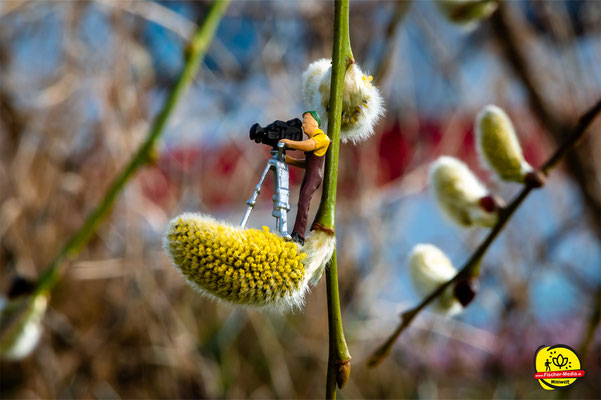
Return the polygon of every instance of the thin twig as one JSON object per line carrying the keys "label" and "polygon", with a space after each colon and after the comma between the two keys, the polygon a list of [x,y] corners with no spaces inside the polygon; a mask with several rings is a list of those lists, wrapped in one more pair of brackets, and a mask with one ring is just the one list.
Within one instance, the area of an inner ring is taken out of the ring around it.
{"label": "thin twig", "polygon": [[[417,306],[401,314],[401,322],[387,341],[376,350],[368,360],[368,365],[373,367],[379,364],[390,352],[393,345],[401,334],[411,323],[414,318],[429,304],[443,293],[448,287],[462,278],[470,276],[488,249],[503,229],[508,221],[533,189],[531,186],[525,186],[522,190],[504,210],[501,214],[498,221],[489,234],[455,276],[440,286],[428,296]],[[541,172],[547,175],[549,172],[582,137],[595,118],[601,111],[601,99],[581,117],[571,133],[541,168]]]}
{"label": "thin twig", "polygon": [[113,182],[100,203],[91,213],[79,229],[62,248],[44,272],[40,276],[36,285],[36,293],[44,291],[51,291],[60,278],[63,262],[66,257],[75,255],[85,246],[96,230],[98,226],[111,209],[117,197],[139,168],[147,164],[158,140],[162,134],[172,113],[191,83],[212,40],[217,27],[228,5],[231,0],[216,0],[212,6],[205,19],[194,35],[186,51],[186,61],[178,80],[169,95],[162,109],[155,119],[146,139],[141,145],[130,161]]}

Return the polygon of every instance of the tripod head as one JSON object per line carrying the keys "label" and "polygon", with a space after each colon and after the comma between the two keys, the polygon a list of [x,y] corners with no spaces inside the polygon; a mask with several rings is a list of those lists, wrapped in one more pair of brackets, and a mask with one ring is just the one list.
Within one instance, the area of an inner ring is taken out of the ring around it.
{"label": "tripod head", "polygon": [[272,155],[272,157],[274,157],[279,161],[285,162],[285,150],[286,148],[285,143],[279,143],[278,141],[277,146],[277,150],[273,149],[270,151]]}

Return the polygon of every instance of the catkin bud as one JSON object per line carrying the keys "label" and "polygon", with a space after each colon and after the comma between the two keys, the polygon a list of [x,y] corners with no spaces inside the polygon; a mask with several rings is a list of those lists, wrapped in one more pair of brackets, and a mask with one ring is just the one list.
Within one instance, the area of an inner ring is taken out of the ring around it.
{"label": "catkin bud", "polygon": [[481,160],[488,168],[496,173],[502,180],[523,183],[526,175],[534,169],[525,161],[522,150],[511,121],[507,114],[500,108],[494,105],[488,105],[481,110],[476,118],[476,139],[477,149]]}
{"label": "catkin bud", "polygon": [[[454,277],[457,272],[448,257],[438,248],[430,244],[418,244],[413,249],[409,257],[409,261],[412,281],[414,288],[419,295],[424,297],[429,295],[442,284]],[[461,311],[462,307],[455,297],[452,289],[450,286],[437,300],[435,304],[435,309],[439,312],[450,315],[454,314]]]}
{"label": "catkin bud", "polygon": [[341,389],[345,386],[350,376],[351,368],[351,364],[350,359],[345,361],[341,361],[336,363],[338,368],[336,376],[336,380],[338,388]]}
{"label": "catkin bud", "polygon": [[[343,143],[350,141],[354,143],[363,141],[373,134],[375,125],[384,114],[383,101],[378,89],[372,83],[373,78],[363,73],[358,65],[354,63],[347,70],[345,75],[343,93],[341,130],[340,137]],[[331,61],[327,59],[322,59],[311,63],[303,75],[303,96],[308,108],[317,110],[324,122],[327,122],[330,97],[331,73]]]}
{"label": "catkin bud", "polygon": [[475,226],[491,227],[496,224],[502,204],[496,197],[490,195],[488,191],[484,186],[464,163],[455,158],[447,156],[441,156],[430,166],[430,184],[440,210],[452,221],[464,227]]}
{"label": "catkin bud", "polygon": [[455,298],[460,302],[463,307],[467,307],[475,297],[479,289],[479,283],[476,277],[470,277],[459,280],[454,286],[453,291]]}
{"label": "catkin bud", "polygon": [[13,360],[18,360],[27,357],[34,349],[37,345],[43,331],[42,322],[46,309],[48,301],[48,294],[38,294],[34,296],[20,296],[11,300],[7,300],[3,299],[0,305],[0,359]]}
{"label": "catkin bud", "polygon": [[497,8],[497,4],[495,0],[435,0],[439,10],[449,21],[457,24],[464,25],[475,23],[482,19],[489,17]]}
{"label": "catkin bud", "polygon": [[286,309],[301,306],[309,285],[309,279],[313,276],[314,270],[305,268],[304,261],[306,253],[294,243],[285,240],[281,236],[271,233],[267,227],[261,229],[243,229],[220,222],[206,215],[191,213],[185,213],[172,220],[168,226],[164,241],[164,246],[176,267],[193,287],[203,294],[213,298],[241,305],[281,309]]}

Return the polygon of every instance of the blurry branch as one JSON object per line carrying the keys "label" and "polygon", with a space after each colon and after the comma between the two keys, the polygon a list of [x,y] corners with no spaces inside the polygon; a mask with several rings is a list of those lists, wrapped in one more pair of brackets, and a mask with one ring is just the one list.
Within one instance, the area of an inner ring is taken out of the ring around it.
{"label": "blurry branch", "polygon": [[[158,3],[150,1],[141,1],[137,0],[125,1],[97,0],[95,1],[103,6],[116,8],[159,25],[169,30],[177,35],[187,44],[198,26],[195,23],[183,16]],[[213,60],[218,66],[220,71],[226,71],[236,75],[240,75],[244,72],[237,59],[219,38],[214,38],[211,44]],[[209,74],[213,74],[212,70],[206,70],[204,72]]]}
{"label": "blurry branch", "polygon": [[549,234],[544,237],[536,247],[536,251],[535,253],[539,259],[546,259],[551,249],[555,249],[565,238],[569,234],[576,230],[578,228],[583,228],[582,220],[576,215],[571,215],[563,221],[559,226],[559,227]]}
{"label": "blurry branch", "polygon": [[19,138],[25,125],[25,118],[15,107],[11,96],[4,88],[0,88],[0,122],[6,131],[11,152],[15,149]]}
{"label": "blurry branch", "polygon": [[[545,264],[547,260],[551,258],[552,254],[552,249],[557,249],[562,241],[577,228],[582,228],[585,226],[582,220],[577,216],[571,216],[564,221],[555,231],[541,239],[534,247],[536,260],[539,265]],[[595,283],[590,281],[585,277],[581,273],[571,262],[554,262],[552,266],[555,271],[562,275],[579,289],[588,295],[595,291]]]}
{"label": "blurry branch", "polygon": [[585,364],[589,349],[592,343],[601,320],[601,285],[599,285],[593,296],[593,303],[591,308],[592,310],[588,320],[587,326],[585,331],[581,342],[579,346],[578,353],[583,366]]}
{"label": "blurry branch", "polygon": [[147,164],[151,159],[157,141],[162,134],[169,118],[188,87],[191,83],[211,42],[217,27],[228,5],[230,0],[215,0],[203,23],[196,32],[186,51],[186,61],[178,80],[169,95],[162,109],[154,121],[146,139],[141,145],[130,161],[113,182],[101,202],[91,213],[80,228],[63,247],[38,280],[35,292],[50,291],[59,280],[62,262],[67,257],[77,254],[87,243],[104,217],[109,213],[118,195],[139,168]]}
{"label": "blurry branch", "polygon": [[28,1],[21,1],[15,0],[13,1],[8,1],[0,3],[0,18],[4,17],[12,12],[17,10],[28,3],[30,2]]}
{"label": "blurry branch", "polygon": [[[483,256],[516,211],[533,189],[532,185],[525,185],[523,189],[503,211],[500,216],[498,221],[489,234],[455,276],[440,286],[428,296],[417,306],[401,314],[401,322],[391,336],[372,355],[367,362],[370,367],[378,365],[391,351],[393,345],[401,334],[411,323],[416,316],[429,304],[443,293],[449,286],[463,278],[472,276],[472,272],[477,268]],[[581,117],[576,125],[563,143],[540,169],[541,173],[548,175],[549,172],[581,138],[595,118],[601,111],[601,99],[594,106]]]}
{"label": "blurry branch", "polygon": [[[597,287],[597,288],[593,296],[593,303],[591,309],[592,310],[590,314],[578,349],[578,353],[581,364],[581,368],[585,370],[585,365],[590,347],[595,337],[595,334],[601,321],[601,285]],[[567,399],[573,391],[573,388],[568,388],[570,389],[558,391],[557,398],[562,399]]]}
{"label": "blurry branch", "polygon": [[[497,10],[490,19],[492,30],[496,40],[503,51],[504,57],[517,77],[522,83],[526,89],[529,97],[530,106],[536,116],[557,144],[562,143],[567,123],[556,116],[557,115],[544,100],[543,94],[528,63],[521,45],[522,39],[516,34],[518,26],[510,14],[507,3],[500,0]],[[593,159],[592,155],[587,155],[584,149],[568,153],[565,158],[569,171],[578,184],[582,196],[591,216],[590,220],[598,239],[601,240],[601,200],[599,193],[599,186],[593,164],[587,158]]]}
{"label": "blurry branch", "polygon": [[123,1],[97,0],[98,3],[106,7],[117,8],[160,25],[170,30],[187,42],[196,30],[196,25],[188,19],[158,3],[149,1]]}
{"label": "blurry branch", "polygon": [[[335,217],[341,123],[342,119],[342,101],[344,85],[344,79],[347,68],[354,62],[350,43],[349,26],[349,0],[335,1],[334,40],[332,54],[332,68],[328,122],[328,136],[332,139],[326,155],[322,197],[314,225],[325,232],[334,234],[335,228]],[[340,305],[337,270],[337,256],[335,250],[326,269],[326,283],[328,314],[329,338],[329,352],[326,385],[326,399],[336,399],[336,386],[342,388],[348,379],[350,372],[350,356],[344,335]]]}
{"label": "blurry branch", "polygon": [[[0,84],[0,127],[3,127],[7,133],[8,139],[8,150],[13,154],[16,148],[18,140],[27,122],[25,115],[18,110],[12,95],[5,84]],[[10,51],[8,47],[8,43],[0,41],[0,74],[6,77],[9,64],[10,64]]]}
{"label": "blurry branch", "polygon": [[411,0],[402,0],[396,2],[394,13],[386,28],[383,40],[385,46],[378,61],[374,70],[374,78],[377,84],[382,84],[389,70],[396,45],[396,41],[395,38],[398,26],[404,19],[411,5]]}

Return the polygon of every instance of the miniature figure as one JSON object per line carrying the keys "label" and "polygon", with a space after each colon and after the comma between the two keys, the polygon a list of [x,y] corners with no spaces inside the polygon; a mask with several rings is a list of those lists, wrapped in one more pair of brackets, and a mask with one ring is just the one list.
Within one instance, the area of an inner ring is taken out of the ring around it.
{"label": "miniature figure", "polygon": [[250,139],[258,143],[262,143],[272,147],[270,152],[271,156],[251,197],[247,202],[247,209],[240,225],[244,230],[251,212],[255,205],[265,179],[269,171],[274,172],[274,183],[273,208],[272,215],[276,220],[276,231],[280,233],[285,239],[291,239],[287,231],[287,213],[290,209],[289,202],[289,173],[288,166],[285,162],[285,143],[279,143],[280,139],[302,140],[302,124],[300,119],[296,118],[286,122],[277,120],[262,128],[257,122],[250,128]]}
{"label": "miniature figure", "polygon": [[[244,229],[251,211],[255,205],[266,175],[270,170],[274,172],[274,183],[273,210],[272,214],[276,219],[276,230],[284,237],[304,246],[306,228],[311,198],[322,182],[323,174],[324,157],[331,141],[324,132],[320,129],[321,119],[316,111],[311,110],[302,114],[303,120],[295,119],[286,122],[276,121],[264,127],[254,123],[250,130],[250,138],[256,142],[272,146],[271,157],[266,166],[250,200],[246,201],[248,206],[240,226]],[[300,191],[296,220],[291,236],[287,231],[287,213],[289,209],[289,178],[288,165],[292,165],[306,170]],[[306,159],[296,159],[285,154],[285,148],[304,151]],[[308,136],[307,140],[302,141],[302,131]]]}
{"label": "miniature figure", "polygon": [[321,124],[321,119],[316,111],[307,111],[301,116],[303,117],[302,128],[308,139],[303,141],[298,141],[287,139],[281,139],[278,143],[284,143],[287,148],[304,151],[305,153],[305,159],[296,159],[286,154],[285,160],[286,164],[305,169],[305,174],[301,186],[299,198],[297,214],[294,227],[290,239],[304,246],[306,228],[311,198],[320,185],[323,179],[323,168],[325,156],[330,143],[328,136],[319,128]]}

